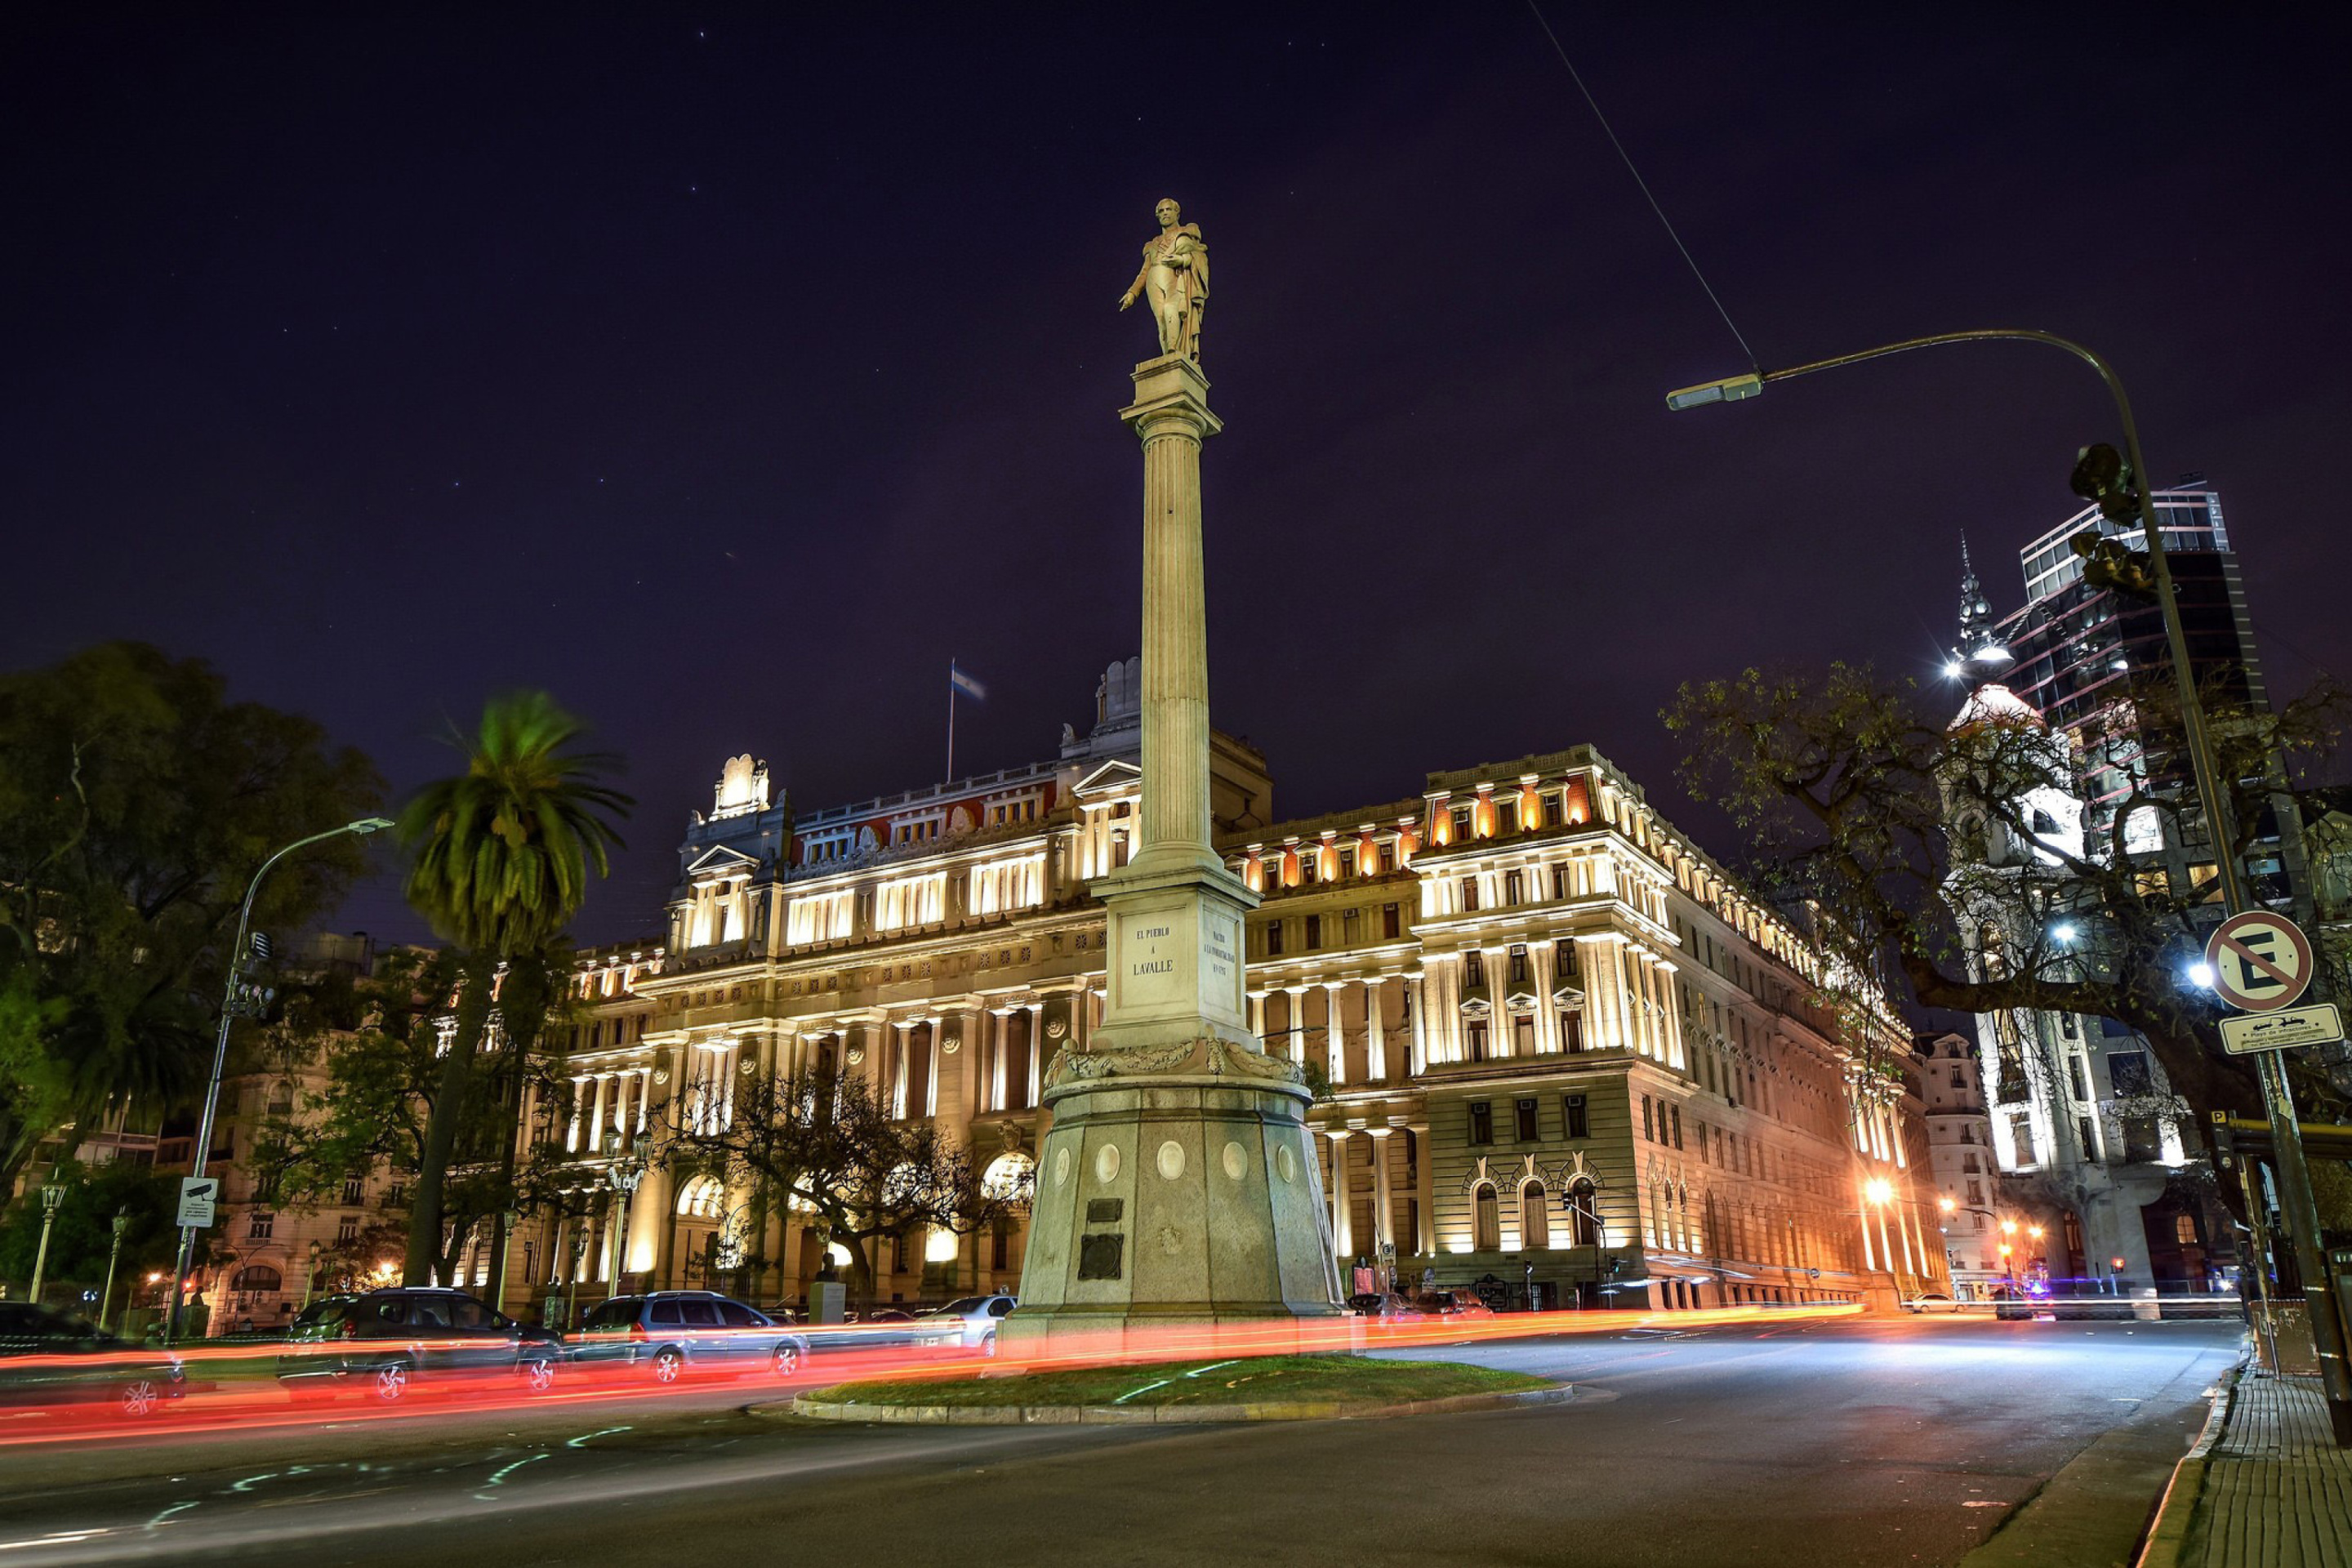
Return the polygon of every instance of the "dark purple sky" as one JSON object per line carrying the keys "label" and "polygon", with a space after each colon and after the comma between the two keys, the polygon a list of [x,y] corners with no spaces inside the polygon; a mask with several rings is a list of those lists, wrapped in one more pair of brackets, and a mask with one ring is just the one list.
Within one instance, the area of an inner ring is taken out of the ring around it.
{"label": "dark purple sky", "polygon": [[[1115,416],[1150,329],[1113,310],[1163,193],[1204,226],[1216,265],[1204,358],[1227,428],[1205,454],[1216,718],[1268,750],[1286,814],[1396,797],[1428,770],[1592,742],[1727,855],[1736,848],[1681,799],[1656,712],[1680,681],[1761,659],[1867,659],[1927,674],[1949,625],[1963,527],[2001,610],[2018,602],[2015,548],[2063,516],[2075,447],[2115,434],[2096,382],[2061,356],[2022,346],[1948,351],[1775,388],[1757,403],[1669,416],[1662,393],[1746,366],[1525,9],[1263,7],[680,9],[630,19],[464,8],[408,19],[341,6],[146,18],[80,5],[5,24],[0,96],[11,167],[0,494],[12,567],[0,656],[17,668],[121,636],[215,659],[240,694],[317,714],[405,787],[450,763],[433,737],[499,689],[543,684],[631,759],[632,849],[580,922],[591,940],[655,929],[679,827],[730,752],[758,752],[808,806],[936,778],[950,654],[992,685],[961,726],[959,763],[983,769],[1032,760],[1088,710],[1095,671],[1136,647],[1139,458]],[[1927,331],[2023,324],[2089,341],[2126,376],[2158,477],[2200,469],[2221,486],[2274,680],[2350,668],[2339,453],[2352,407],[2342,26],[2016,12],[1609,9],[1547,12],[1759,356],[1780,365]],[[356,896],[343,924],[400,931],[396,897],[381,886]]]}

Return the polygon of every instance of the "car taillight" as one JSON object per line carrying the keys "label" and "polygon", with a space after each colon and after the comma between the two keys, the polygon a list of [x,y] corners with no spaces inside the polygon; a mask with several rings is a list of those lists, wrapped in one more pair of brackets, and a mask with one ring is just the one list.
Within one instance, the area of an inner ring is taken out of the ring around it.
{"label": "car taillight", "polygon": [[634,1341],[644,1341],[649,1337],[646,1329],[641,1323],[631,1323],[628,1331],[628,1337]]}
{"label": "car taillight", "polygon": [[353,1340],[357,1338],[356,1324],[354,1321],[347,1319],[340,1326],[337,1337],[343,1340]]}

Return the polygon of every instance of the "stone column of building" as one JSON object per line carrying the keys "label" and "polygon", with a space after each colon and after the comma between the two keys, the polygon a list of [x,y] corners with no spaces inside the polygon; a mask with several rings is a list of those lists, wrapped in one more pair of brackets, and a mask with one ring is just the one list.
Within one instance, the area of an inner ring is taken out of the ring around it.
{"label": "stone column of building", "polygon": [[1408,1031],[1408,1076],[1418,1077],[1426,1070],[1429,1059],[1424,1016],[1424,983],[1420,976],[1409,974],[1402,977]]}
{"label": "stone column of building", "polygon": [[1323,984],[1326,1005],[1325,1042],[1328,1071],[1330,1082],[1336,1087],[1347,1082],[1344,1038],[1342,1024],[1341,989],[1345,982],[1328,981]]}
{"label": "stone column of building", "polygon": [[1565,1044],[1559,1033],[1559,1008],[1552,996],[1558,984],[1554,976],[1553,949],[1549,942],[1531,942],[1528,945],[1531,986],[1538,998],[1534,1019],[1535,1049],[1539,1055],[1562,1052]]}
{"label": "stone column of building", "polygon": [[1393,1203],[1390,1165],[1390,1141],[1394,1127],[1383,1125],[1365,1129],[1371,1142],[1374,1181],[1373,1202],[1373,1241],[1375,1248],[1394,1246]]}
{"label": "stone column of building", "polygon": [[922,1113],[908,1103],[912,1029],[919,1020],[911,1017],[890,1020],[889,1026],[893,1031],[890,1091],[891,1116],[901,1119]]}
{"label": "stone column of building", "polygon": [[1386,976],[1373,976],[1362,982],[1366,1015],[1367,1047],[1366,1059],[1368,1079],[1374,1083],[1386,1083],[1390,1077],[1383,1020],[1381,1013]]}
{"label": "stone column of building", "polygon": [[593,1108],[588,1122],[588,1153],[602,1152],[606,1127],[606,1099],[610,1074],[599,1073],[593,1077]]}
{"label": "stone column of building", "polygon": [[1043,1002],[1032,1002],[1026,1005],[1029,1015],[1025,1094],[1024,1104],[1031,1109],[1038,1108],[1046,1043],[1043,1024]]}
{"label": "stone column of building", "polygon": [[1343,1127],[1327,1129],[1331,1158],[1332,1224],[1335,1253],[1343,1269],[1355,1254],[1352,1223],[1352,1201],[1349,1153],[1352,1130]]}
{"label": "stone column of building", "polygon": [[986,1076],[983,1110],[994,1111],[1003,1110],[1007,1103],[1007,1052],[1009,1046],[1009,1019],[1011,1008],[991,1008],[986,1011],[988,1045],[984,1067]]}
{"label": "stone column of building", "polygon": [[1406,1123],[1414,1140],[1416,1199],[1418,1210],[1417,1234],[1413,1239],[1414,1251],[1421,1256],[1434,1256],[1436,1249],[1434,1238],[1433,1159],[1430,1142],[1430,1124],[1424,1121]]}
{"label": "stone column of building", "polygon": [[1339,1311],[1339,1279],[1322,1225],[1319,1170],[1304,1115],[1312,1100],[1296,1066],[1268,1058],[1249,1030],[1244,993],[1244,916],[1259,901],[1212,847],[1205,598],[1199,468],[1201,444],[1219,428],[1199,365],[1181,348],[1135,368],[1135,402],[1120,414],[1142,442],[1144,465],[1141,692],[1141,847],[1126,868],[1096,882],[1107,903],[1107,1018],[1091,1051],[1058,1058],[1040,1097],[1053,1119],[1043,1146],[1021,1287],[1022,1302],[1003,1331],[1013,1341],[1160,1323],[1324,1317]]}
{"label": "stone column of building", "polygon": [[1265,1027],[1265,1007],[1267,993],[1263,990],[1248,992],[1249,1021],[1251,1032],[1263,1040]]}
{"label": "stone column of building", "polygon": [[1285,987],[1287,999],[1286,1032],[1287,1054],[1293,1061],[1303,1063],[1305,1059],[1305,1017],[1304,998],[1307,989],[1304,984]]}

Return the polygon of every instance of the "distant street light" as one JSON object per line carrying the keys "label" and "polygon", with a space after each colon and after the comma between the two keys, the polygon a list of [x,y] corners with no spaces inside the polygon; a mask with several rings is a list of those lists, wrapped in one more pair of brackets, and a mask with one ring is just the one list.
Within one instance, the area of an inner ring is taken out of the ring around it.
{"label": "distant street light", "polygon": [[[2069,486],[2112,523],[2138,521],[2145,555],[2089,530],[2069,542],[2083,558],[2085,581],[2156,603],[2162,617],[2180,710],[2181,729],[2219,876],[2225,914],[2255,911],[2242,864],[2231,847],[2235,841],[2234,813],[2211,745],[2137,428],[2126,394],[2113,368],[2089,347],[2048,332],[2022,328],[1957,331],[1909,339],[1782,370],[1764,370],[1674,391],[1665,399],[1672,411],[1758,396],[1766,384],[1918,350],[1971,342],[2023,342],[2056,348],[2090,365],[2112,396],[2124,437],[2124,452],[2099,444],[2081,449]],[[2352,1449],[2352,1368],[2329,1287],[2320,1225],[2290,1085],[2279,1052],[2263,1051],[2254,1059],[2272,1132],[2280,1192],[2294,1259],[2303,1285],[2335,1443]]]}
{"label": "distant street light", "polygon": [[[367,817],[289,843],[264,861],[250,879],[240,910],[236,937],[232,946],[214,1058],[194,1144],[191,1177],[201,1178],[205,1173],[233,1018],[249,1008],[244,973],[252,909],[262,881],[278,862],[299,849],[347,834],[363,837],[394,826],[389,818]],[[165,1344],[177,1342],[186,1282],[191,1265],[195,1227],[183,1225],[163,1338]]]}
{"label": "distant street light", "polygon": [[37,1307],[39,1302],[45,1278],[47,1254],[56,1216],[67,1194],[68,1189],[53,1183],[41,1188],[43,1222],[31,1283],[30,1299]]}
{"label": "distant street light", "polygon": [[111,1293],[121,1250],[130,1222],[127,1205],[120,1206],[110,1222],[111,1244],[105,1282],[100,1297],[98,1326],[101,1332],[106,1331],[111,1308]]}

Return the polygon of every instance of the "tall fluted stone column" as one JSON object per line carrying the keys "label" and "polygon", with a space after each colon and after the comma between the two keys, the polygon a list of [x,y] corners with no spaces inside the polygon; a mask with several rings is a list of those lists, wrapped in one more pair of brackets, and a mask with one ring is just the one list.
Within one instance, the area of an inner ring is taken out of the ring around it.
{"label": "tall fluted stone column", "polygon": [[1212,843],[1208,689],[1199,458],[1202,441],[1219,430],[1199,365],[1181,350],[1135,367],[1135,400],[1119,415],[1141,440],[1144,463],[1141,845],[1127,867],[1095,882],[1108,907],[1105,1019],[1083,1044],[1059,1052],[1042,1086],[1052,1125],[1041,1146],[1019,1307],[1003,1331],[1009,1341],[1162,1323],[1281,1320],[1336,1314],[1339,1294],[1312,1132],[1302,1120],[1310,1099],[1297,1064],[1268,1057],[1253,1031],[1244,983],[1244,919],[1258,897],[1223,866]]}

